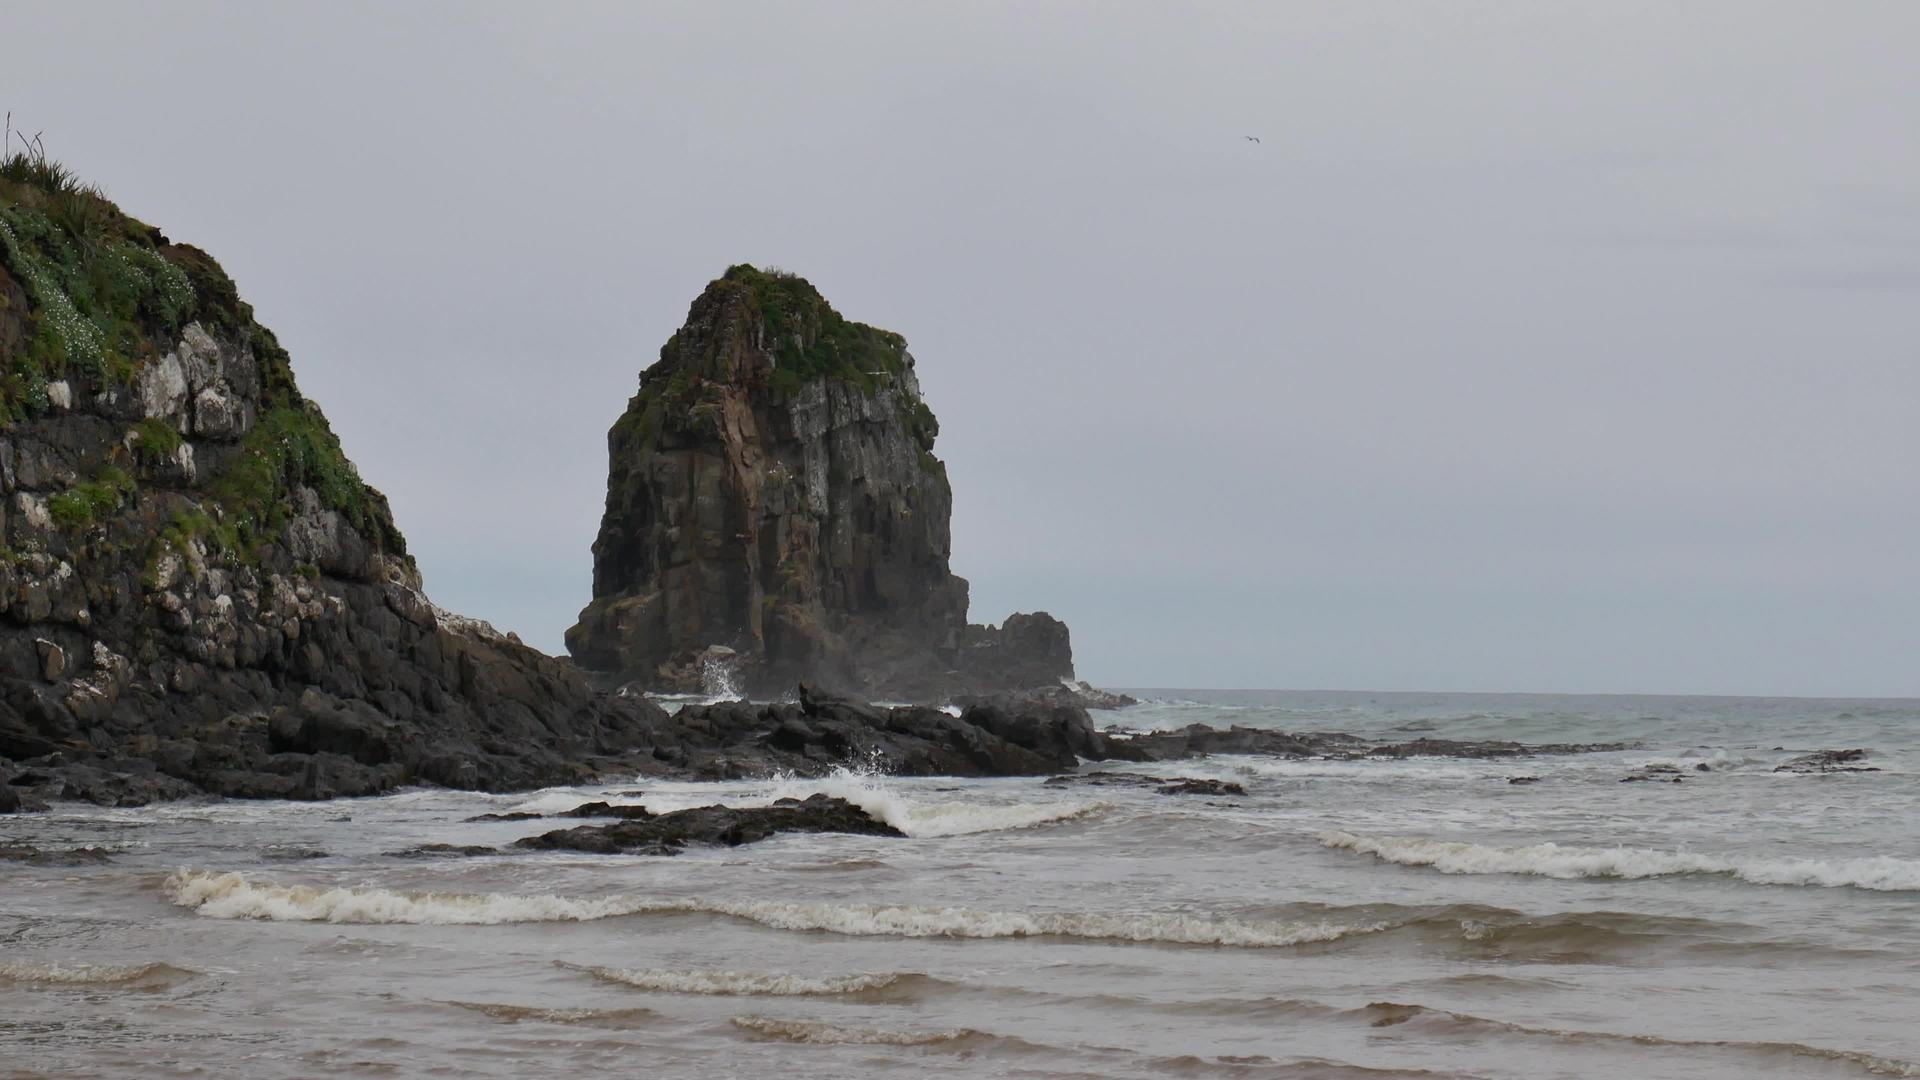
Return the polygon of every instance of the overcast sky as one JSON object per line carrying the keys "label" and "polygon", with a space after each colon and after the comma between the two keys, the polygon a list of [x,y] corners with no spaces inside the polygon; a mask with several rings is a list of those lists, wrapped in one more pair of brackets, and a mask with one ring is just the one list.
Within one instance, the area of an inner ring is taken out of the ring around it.
{"label": "overcast sky", "polygon": [[1920,695],[1920,3],[1729,3],[789,4],[307,4],[11,3],[0,20],[0,105],[132,213],[216,254],[281,341],[365,476],[387,492],[436,600],[554,650],[590,594],[591,545],[604,501],[605,432],[702,285],[735,261],[807,275],[845,315],[904,333],[917,359],[955,491],[953,568],[972,581],[976,622],[1041,608],[1069,620],[1082,676],[1128,686]]}

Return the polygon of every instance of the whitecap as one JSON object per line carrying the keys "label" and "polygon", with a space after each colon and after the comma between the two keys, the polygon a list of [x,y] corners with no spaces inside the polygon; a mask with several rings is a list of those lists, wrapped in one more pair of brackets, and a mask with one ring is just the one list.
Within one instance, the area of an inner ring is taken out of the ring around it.
{"label": "whitecap", "polygon": [[852,994],[891,986],[903,977],[900,973],[865,974],[842,976],[812,976],[773,972],[765,973],[712,970],[619,969],[606,967],[562,965],[588,973],[599,979],[644,990],[719,996],[826,996]]}
{"label": "whitecap", "polygon": [[169,876],[164,888],[174,903],[211,918],[440,925],[489,925],[520,922],[575,921],[650,914],[712,914],[733,917],[781,930],[828,932],[854,936],[985,938],[1053,937],[1262,948],[1328,941],[1384,929],[1384,924],[1351,925],[1221,919],[1178,913],[1110,913],[1059,911],[997,911],[910,905],[857,905],[756,900],[656,899],[625,896],[578,898],[550,895],[413,893],[373,888],[290,886],[251,882],[238,874],[183,870]]}
{"label": "whitecap", "polygon": [[1401,865],[1430,867],[1450,874],[1521,874],[1566,879],[1593,878],[1639,879],[1686,874],[1725,874],[1753,884],[1786,886],[1852,887],[1879,891],[1920,891],[1920,862],[1884,856],[1830,860],[1717,855],[1630,847],[1599,848],[1548,843],[1520,846],[1492,846],[1409,837],[1367,836],[1336,830],[1320,834],[1320,843],[1330,848],[1351,850]]}

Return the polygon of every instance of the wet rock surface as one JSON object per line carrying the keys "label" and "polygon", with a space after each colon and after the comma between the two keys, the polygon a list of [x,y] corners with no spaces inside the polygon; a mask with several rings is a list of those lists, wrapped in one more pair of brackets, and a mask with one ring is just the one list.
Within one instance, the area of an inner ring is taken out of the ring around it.
{"label": "wet rock surface", "polygon": [[1106,734],[1114,757],[1160,761],[1209,754],[1249,754],[1341,760],[1428,758],[1496,759],[1614,751],[1629,748],[1624,744],[1604,743],[1582,744],[1557,743],[1531,744],[1500,740],[1450,740],[1429,738],[1383,743],[1353,735],[1324,732],[1297,733],[1235,726],[1224,730],[1197,724],[1173,731],[1134,735],[1123,739],[1110,731]]}
{"label": "wet rock surface", "polygon": [[1151,790],[1162,795],[1244,796],[1248,793],[1241,784],[1224,780],[1182,777],[1166,778],[1134,773],[1103,771],[1081,773],[1057,775],[1045,781],[1045,786],[1056,787],[1079,786],[1108,787],[1122,787]]}
{"label": "wet rock surface", "polygon": [[[816,777],[850,765],[910,776],[1041,776],[1062,784],[1144,784],[1169,794],[1230,796],[1244,793],[1230,781],[1187,778],[1160,779],[1112,770],[1078,773],[1083,762],[1163,762],[1210,754],[1241,754],[1349,761],[1388,760],[1420,755],[1496,759],[1617,749],[1613,744],[1527,744],[1423,739],[1407,743],[1377,743],[1352,735],[1194,726],[1176,731],[1140,734],[1098,730],[1084,706],[1054,695],[973,698],[960,715],[921,706],[883,707],[802,686],[794,703],[688,705],[671,716],[641,698],[613,694],[626,708],[619,738],[629,751],[569,758],[548,744],[512,773],[480,773],[495,788],[585,782],[609,773],[688,779],[752,779],[783,773]],[[263,724],[232,724],[191,747],[194,768],[233,762],[215,788],[230,796],[322,798],[376,793],[403,783],[435,783],[434,761],[447,749],[431,731],[322,700],[311,712],[280,711]],[[22,809],[35,809],[54,799],[79,799],[111,807],[199,795],[206,789],[147,760],[70,763],[52,758],[8,770],[0,762],[0,788]],[[603,802],[578,805],[559,817],[650,819],[644,806]],[[510,812],[477,815],[473,821],[519,821],[554,815]]]}
{"label": "wet rock surface", "polygon": [[1866,764],[1869,752],[1863,748],[1849,749],[1825,749],[1799,756],[1776,767],[1774,772],[1781,773],[1878,772],[1880,768]]}
{"label": "wet rock surface", "polygon": [[91,846],[68,848],[46,848],[19,842],[0,842],[0,862],[12,862],[38,866],[78,866],[105,863],[111,859],[111,852],[106,848]]}
{"label": "wet rock surface", "polygon": [[787,832],[820,833],[824,832],[895,837],[906,835],[892,826],[868,815],[864,810],[842,799],[816,794],[804,800],[783,799],[770,806],[741,808],[710,806],[632,818],[611,825],[585,826],[545,833],[515,841],[514,848],[536,850],[562,850],[604,854],[673,855],[690,843],[736,847]]}

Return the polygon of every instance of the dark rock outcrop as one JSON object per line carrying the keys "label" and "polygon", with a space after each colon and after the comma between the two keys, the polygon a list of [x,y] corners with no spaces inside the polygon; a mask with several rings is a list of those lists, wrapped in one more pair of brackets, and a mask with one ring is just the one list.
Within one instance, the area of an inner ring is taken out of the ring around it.
{"label": "dark rock outcrop", "polygon": [[657,732],[653,755],[661,772],[711,779],[735,779],[784,772],[815,776],[852,763],[899,775],[996,776],[1048,775],[1075,767],[1081,757],[1104,758],[1126,753],[1095,730],[1085,710],[1068,706],[1042,712],[976,707],[957,715],[924,706],[877,707],[853,699],[816,692],[802,686],[799,704],[754,705],[744,702],[685,707]]}
{"label": "dark rock outcrop", "polygon": [[745,690],[766,697],[803,680],[848,688],[868,698],[938,702],[957,694],[1056,684],[1073,673],[1066,625],[1043,613],[1011,616],[998,628],[967,624],[968,584],[949,570],[951,493],[944,465],[931,452],[938,424],[921,396],[911,355],[898,334],[845,320],[802,278],[736,265],[698,297],[609,434],[610,470],[605,514],[595,546],[594,597],[566,638],[569,650],[583,666],[654,689],[698,690],[709,666],[730,666]]}
{"label": "dark rock outcrop", "polygon": [[1503,740],[1451,740],[1424,738],[1403,742],[1380,743],[1354,735],[1324,732],[1299,733],[1235,726],[1224,730],[1196,724],[1182,729],[1136,735],[1125,739],[1108,736],[1116,756],[1131,756],[1133,760],[1162,761],[1209,754],[1248,754],[1341,759],[1431,757],[1491,759],[1602,752],[1628,748],[1623,744],[1527,744]]}
{"label": "dark rock outcrop", "polygon": [[1868,756],[1868,750],[1861,748],[1848,749],[1825,749],[1802,755],[1776,767],[1774,772],[1805,773],[1856,772],[1878,772],[1880,768],[1864,764]]}
{"label": "dark rock outcrop", "polygon": [[383,495],[362,481],[317,406],[299,392],[287,355],[211,257],[135,220],[41,161],[13,157],[0,172],[0,773],[39,796],[131,805],[198,792],[302,799],[368,794],[415,781],[494,790],[576,780],[636,744],[663,715],[644,699],[598,694],[575,668],[429,602]]}
{"label": "dark rock outcrop", "polygon": [[1150,790],[1162,795],[1244,796],[1248,793],[1242,784],[1217,779],[1184,777],[1164,778],[1135,773],[1104,771],[1093,771],[1083,773],[1059,775],[1050,778],[1044,783],[1050,787],[1081,786],[1108,787],[1126,787]]}
{"label": "dark rock outcrop", "polygon": [[825,832],[898,837],[906,834],[842,799],[816,794],[804,800],[783,799],[768,807],[738,808],[714,805],[625,820],[613,825],[579,827],[540,834],[517,841],[514,847],[535,850],[564,850],[603,854],[676,855],[687,843],[738,846],[786,832],[820,833]]}

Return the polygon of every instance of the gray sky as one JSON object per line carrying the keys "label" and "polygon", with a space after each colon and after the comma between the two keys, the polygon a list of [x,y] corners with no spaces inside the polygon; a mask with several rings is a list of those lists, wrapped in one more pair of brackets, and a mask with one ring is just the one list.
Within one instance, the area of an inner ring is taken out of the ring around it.
{"label": "gray sky", "polygon": [[366,476],[388,493],[436,599],[553,650],[589,594],[592,540],[604,500],[606,430],[703,283],[736,261],[807,275],[845,315],[904,333],[918,360],[956,492],[953,567],[972,581],[976,621],[1038,607],[1070,621],[1082,675],[1114,685],[1920,695],[1920,63],[1920,3],[961,4],[12,4],[0,21],[0,105],[136,215],[216,254],[282,341]]}

